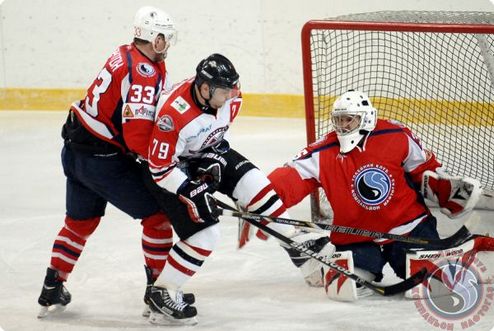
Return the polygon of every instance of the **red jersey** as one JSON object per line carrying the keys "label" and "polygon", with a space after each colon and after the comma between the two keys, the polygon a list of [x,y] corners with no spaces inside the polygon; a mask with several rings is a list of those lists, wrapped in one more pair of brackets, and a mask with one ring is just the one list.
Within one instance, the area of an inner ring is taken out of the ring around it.
{"label": "red jersey", "polygon": [[[335,132],[331,132],[322,139],[306,148],[292,161],[282,168],[276,169],[268,176],[277,192],[287,207],[293,206],[318,187],[322,187],[334,212],[333,224],[390,233],[407,234],[427,216],[428,210],[412,187],[411,182],[420,185],[422,174],[425,170],[434,170],[441,165],[430,152],[426,152],[412,132],[400,123],[394,121],[378,120],[376,127],[365,139],[362,145],[343,155],[339,151],[339,143]],[[371,238],[336,233],[331,233],[332,243],[339,245],[372,240]]]}
{"label": "red jersey", "polygon": [[226,101],[222,107],[212,112],[203,110],[194,100],[193,91],[195,77],[178,84],[160,97],[158,115],[152,133],[149,146],[149,165],[150,171],[156,184],[172,193],[176,193],[181,184],[187,180],[186,174],[176,166],[179,160],[200,156],[204,149],[216,145],[223,140],[231,124],[237,115],[242,105],[241,95]]}
{"label": "red jersey", "polygon": [[132,44],[121,46],[112,53],[101,71],[89,88],[85,99],[72,105],[72,110],[77,114],[78,118],[89,131],[97,137],[118,146],[125,152],[130,151],[143,157],[147,156],[149,138],[154,121],[156,105],[159,95],[163,88],[169,87],[165,65],[164,61],[154,62],[149,59]]}

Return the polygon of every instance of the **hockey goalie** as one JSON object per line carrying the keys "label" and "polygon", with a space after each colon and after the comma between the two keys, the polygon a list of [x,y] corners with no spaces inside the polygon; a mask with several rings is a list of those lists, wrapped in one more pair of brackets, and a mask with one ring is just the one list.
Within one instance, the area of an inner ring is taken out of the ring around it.
{"label": "hockey goalie", "polygon": [[[333,224],[394,234],[434,239],[440,239],[436,227],[437,221],[425,203],[424,198],[437,201],[443,213],[453,219],[469,213],[475,205],[481,193],[480,183],[475,179],[448,175],[432,152],[426,150],[417,136],[405,126],[397,121],[378,119],[378,110],[373,107],[367,95],[363,92],[351,90],[340,96],[333,105],[331,120],[334,130],[318,141],[306,147],[292,160],[282,167],[276,169],[268,176],[275,190],[287,207],[292,207],[317,188],[323,189],[334,212]],[[406,251],[416,247],[412,244],[387,240],[376,240],[366,237],[334,232],[329,236],[336,249],[335,261],[366,280],[378,282],[383,278],[383,267],[387,262],[399,278],[406,278]],[[365,296],[365,289],[359,290],[353,281],[345,282],[330,270],[321,269],[321,264],[314,263],[305,270],[305,279],[312,286],[324,286],[329,296],[335,299],[351,301],[357,297],[357,290]],[[248,231],[244,228],[241,244],[245,244]],[[258,232],[258,238],[264,236]]]}

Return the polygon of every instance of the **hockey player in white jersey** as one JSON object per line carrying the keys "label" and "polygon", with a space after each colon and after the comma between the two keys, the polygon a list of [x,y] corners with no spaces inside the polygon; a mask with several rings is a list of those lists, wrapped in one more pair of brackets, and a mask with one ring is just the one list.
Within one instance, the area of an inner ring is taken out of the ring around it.
{"label": "hockey player in white jersey", "polygon": [[[208,197],[213,192],[218,191],[232,198],[240,206],[255,213],[284,217],[288,216],[285,208],[264,173],[231,147],[225,137],[230,126],[241,108],[242,99],[239,87],[239,76],[231,62],[221,54],[212,54],[198,64],[195,76],[178,84],[170,91],[160,97],[159,108],[149,147],[149,186],[158,198],[163,209],[171,220],[174,229],[180,239],[171,250],[164,269],[151,288],[150,299],[151,323],[162,324],[174,323],[191,324],[196,322],[197,309],[184,301],[181,293],[182,286],[197,272],[214,249],[219,239],[218,219],[212,212]],[[292,226],[273,224],[269,225],[290,238],[298,234]],[[329,242],[325,236],[320,242],[311,241],[306,244],[321,247]]]}

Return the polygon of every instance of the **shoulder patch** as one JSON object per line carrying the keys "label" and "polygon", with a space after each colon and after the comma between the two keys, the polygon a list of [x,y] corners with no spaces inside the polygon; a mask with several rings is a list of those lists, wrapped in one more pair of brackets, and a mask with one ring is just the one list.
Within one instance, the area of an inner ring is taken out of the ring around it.
{"label": "shoulder patch", "polygon": [[152,65],[149,64],[144,62],[141,62],[137,64],[136,68],[139,74],[140,74],[145,77],[150,77],[154,76],[156,72]]}
{"label": "shoulder patch", "polygon": [[171,103],[171,107],[172,107],[178,111],[181,114],[185,113],[190,107],[190,106],[185,99],[184,99],[180,96],[179,96]]}
{"label": "shoulder patch", "polygon": [[174,125],[173,120],[169,115],[165,115],[158,119],[157,125],[160,130],[166,132],[172,131],[174,129]]}

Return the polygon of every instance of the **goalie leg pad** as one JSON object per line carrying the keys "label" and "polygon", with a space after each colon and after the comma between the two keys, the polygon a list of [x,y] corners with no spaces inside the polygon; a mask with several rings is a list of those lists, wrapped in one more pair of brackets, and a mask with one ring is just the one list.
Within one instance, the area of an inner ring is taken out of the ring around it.
{"label": "goalie leg pad", "polygon": [[491,283],[493,274],[488,265],[484,261],[492,260],[492,251],[483,251],[481,259],[477,258],[477,251],[486,249],[484,237],[472,238],[459,246],[441,250],[423,250],[409,251],[406,256],[406,265],[407,277],[417,271],[425,267],[428,271],[430,275],[423,283],[405,293],[405,297],[414,299],[437,298],[454,294],[461,296],[465,295],[466,291],[470,291],[479,284]]}
{"label": "goalie leg pad", "polygon": [[[299,268],[302,274],[307,285],[314,287],[323,287],[323,274],[321,269],[323,265],[315,259],[309,258],[306,262],[302,264]],[[311,247],[314,251],[318,251],[318,254],[328,259],[332,256],[335,251],[334,245],[329,242],[329,238],[325,236],[315,240],[313,245],[309,247]]]}
{"label": "goalie leg pad", "polygon": [[[333,269],[325,265],[322,267],[324,287],[327,297],[333,300],[350,302],[358,299],[357,290],[355,282],[344,275],[337,272]],[[333,254],[330,260],[335,263],[353,273],[354,273],[354,264],[352,251],[344,251],[342,252],[337,252]]]}

